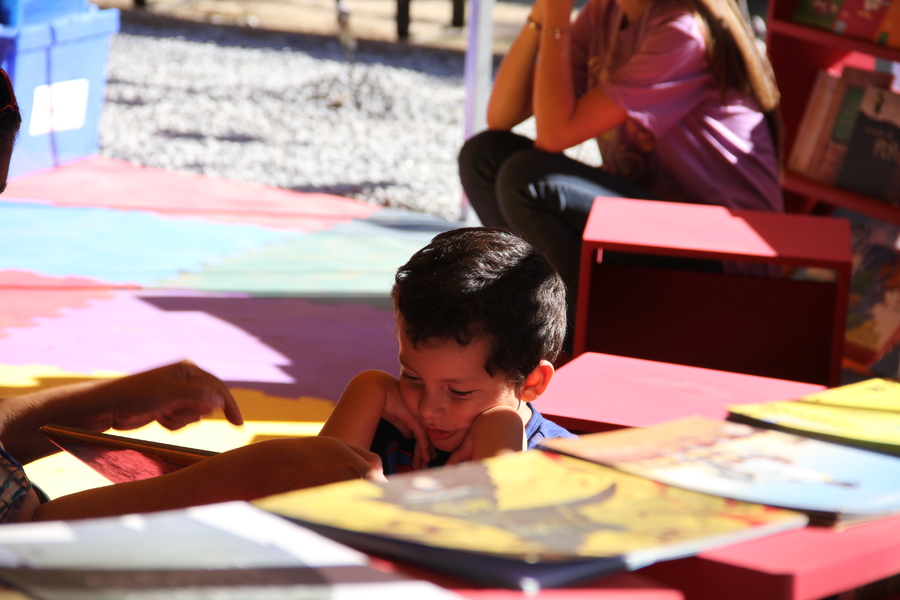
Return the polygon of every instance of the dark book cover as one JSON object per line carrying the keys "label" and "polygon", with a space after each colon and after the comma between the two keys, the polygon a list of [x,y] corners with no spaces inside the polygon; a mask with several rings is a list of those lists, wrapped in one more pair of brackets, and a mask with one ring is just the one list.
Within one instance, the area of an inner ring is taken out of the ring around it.
{"label": "dark book cover", "polygon": [[870,85],[865,90],[847,147],[847,152],[836,183],[839,187],[875,197],[894,205],[900,205],[900,95]]}

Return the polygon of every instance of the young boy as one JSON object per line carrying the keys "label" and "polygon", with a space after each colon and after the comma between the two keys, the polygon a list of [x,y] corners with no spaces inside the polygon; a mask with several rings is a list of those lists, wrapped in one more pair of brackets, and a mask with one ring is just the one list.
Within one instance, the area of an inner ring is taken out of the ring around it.
{"label": "young boy", "polygon": [[546,438],[575,436],[541,416],[531,405],[545,390],[554,373],[552,362],[560,351],[566,327],[565,288],[557,272],[542,253],[525,241],[501,229],[461,228],[438,235],[398,270],[392,292],[399,345],[400,379],[379,371],[366,371],[356,376],[349,384],[320,433],[380,454],[385,475],[470,460],[533,447]]}

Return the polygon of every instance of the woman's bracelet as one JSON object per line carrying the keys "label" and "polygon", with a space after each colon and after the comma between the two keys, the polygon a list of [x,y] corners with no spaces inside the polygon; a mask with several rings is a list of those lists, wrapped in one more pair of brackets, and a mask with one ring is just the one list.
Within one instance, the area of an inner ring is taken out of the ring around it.
{"label": "woman's bracelet", "polygon": [[529,15],[526,22],[526,28],[533,29],[540,32],[542,28],[541,23],[534,19]]}
{"label": "woman's bracelet", "polygon": [[563,28],[555,28],[551,29],[543,30],[543,33],[552,37],[557,41],[561,39],[564,34],[568,33],[569,29],[567,26]]}

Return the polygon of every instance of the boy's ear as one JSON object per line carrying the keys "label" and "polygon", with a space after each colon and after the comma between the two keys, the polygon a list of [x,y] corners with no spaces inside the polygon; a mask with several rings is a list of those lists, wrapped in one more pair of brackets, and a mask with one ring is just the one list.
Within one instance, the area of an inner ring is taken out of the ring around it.
{"label": "boy's ear", "polygon": [[550,362],[546,360],[541,360],[539,364],[527,377],[523,385],[521,393],[521,401],[530,402],[536,400],[546,389],[555,372],[554,368]]}

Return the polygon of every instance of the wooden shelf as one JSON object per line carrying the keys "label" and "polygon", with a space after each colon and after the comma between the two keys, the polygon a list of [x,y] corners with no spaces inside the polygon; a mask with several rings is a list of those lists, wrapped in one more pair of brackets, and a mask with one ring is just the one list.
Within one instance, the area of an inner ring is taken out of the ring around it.
{"label": "wooden shelf", "polygon": [[842,207],[860,213],[900,226],[900,208],[875,198],[816,182],[796,173],[786,171],[782,182],[782,186],[784,190],[810,199],[838,207]]}
{"label": "wooden shelf", "polygon": [[845,50],[847,52],[854,52],[894,62],[900,62],[900,49],[877,45],[864,40],[838,35],[827,31],[804,25],[777,19],[767,25],[769,35],[784,35],[816,45]]}

